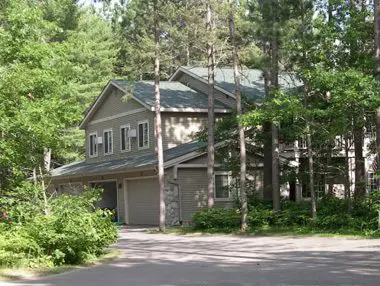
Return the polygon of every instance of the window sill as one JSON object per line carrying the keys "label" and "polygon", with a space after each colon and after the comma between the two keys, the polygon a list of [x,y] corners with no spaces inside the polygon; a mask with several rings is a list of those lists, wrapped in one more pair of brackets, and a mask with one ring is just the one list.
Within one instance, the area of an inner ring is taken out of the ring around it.
{"label": "window sill", "polygon": [[234,200],[231,198],[214,198],[215,202],[230,202]]}
{"label": "window sill", "polygon": [[113,151],[112,153],[105,153],[102,155],[107,156],[113,155]]}
{"label": "window sill", "polygon": [[138,147],[138,150],[144,150],[149,149],[149,146],[145,146],[147,147]]}

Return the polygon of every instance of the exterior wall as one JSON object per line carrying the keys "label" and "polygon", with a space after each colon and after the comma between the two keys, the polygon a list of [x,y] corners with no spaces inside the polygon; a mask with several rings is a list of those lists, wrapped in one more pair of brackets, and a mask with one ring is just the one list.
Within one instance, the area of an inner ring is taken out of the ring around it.
{"label": "exterior wall", "polygon": [[129,111],[138,109],[145,108],[144,106],[134,100],[124,96],[123,92],[118,89],[114,88],[110,88],[105,95],[104,93],[104,99],[99,108],[95,113],[91,119],[91,121],[100,120],[105,118],[123,113]]}
{"label": "exterior wall", "polygon": [[[86,128],[85,134],[86,154],[86,160],[89,162],[96,162],[112,160],[128,157],[129,156],[142,155],[154,152],[155,148],[154,129],[154,112],[150,111],[134,100],[130,98],[126,103],[120,93],[114,92],[109,95],[109,96],[102,105],[102,106],[96,113]],[[138,148],[138,137],[131,139],[131,151],[127,152],[121,152],[120,147],[120,126],[130,124],[131,129],[137,129],[138,122],[144,120],[149,120],[149,148],[140,150]],[[103,137],[103,131],[112,127],[113,137],[113,154],[109,155],[104,155],[104,144],[98,145],[98,157],[89,158],[88,141],[89,134],[96,131],[99,137]],[[133,112],[137,110],[137,113],[130,114],[115,118],[106,118],[127,112]]]}
{"label": "exterior wall", "polygon": [[[206,95],[208,94],[208,88],[207,84],[203,83],[196,79],[195,79],[188,75],[183,73],[178,80],[179,81],[193,89]],[[236,108],[236,100],[226,95],[218,90],[214,89],[214,95],[217,100],[224,103],[225,104],[231,108]]]}
{"label": "exterior wall", "polygon": [[163,148],[168,149],[172,148],[184,143],[189,142],[193,140],[192,135],[193,135],[207,125],[207,113],[171,113],[162,113],[162,124]]}
{"label": "exterior wall", "polygon": [[78,178],[66,179],[57,179],[53,180],[53,181],[49,187],[51,190],[57,189],[57,190],[65,188],[67,189],[70,186],[76,186],[81,183],[84,186],[90,186],[90,183],[94,182],[111,181],[116,181],[117,187],[117,203],[118,215],[119,221],[124,222],[125,215],[124,180],[126,178],[134,178],[142,176],[151,176],[156,174],[152,169],[151,171],[143,171],[124,173],[120,174],[104,175],[90,176]]}
{"label": "exterior wall", "polygon": [[[184,223],[190,222],[192,217],[193,213],[207,207],[207,175],[206,168],[187,168],[189,169],[180,168],[178,171],[178,182],[180,186],[181,207],[181,217]],[[215,204],[216,207],[232,207],[233,203],[233,200],[227,201],[217,201],[216,199]]]}

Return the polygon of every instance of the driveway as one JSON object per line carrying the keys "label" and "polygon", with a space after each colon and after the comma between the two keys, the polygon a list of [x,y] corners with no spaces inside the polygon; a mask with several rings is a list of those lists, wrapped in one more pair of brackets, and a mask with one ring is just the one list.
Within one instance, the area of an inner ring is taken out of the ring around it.
{"label": "driveway", "polygon": [[117,247],[123,250],[123,257],[109,264],[77,270],[36,280],[3,284],[8,285],[62,286],[66,285],[81,286],[114,286],[118,285],[135,286],[203,286],[284,285],[380,285],[380,240],[358,240],[325,238],[275,237],[243,237],[216,235],[208,236],[182,236],[158,234],[150,234],[138,229],[130,229],[122,232]]}

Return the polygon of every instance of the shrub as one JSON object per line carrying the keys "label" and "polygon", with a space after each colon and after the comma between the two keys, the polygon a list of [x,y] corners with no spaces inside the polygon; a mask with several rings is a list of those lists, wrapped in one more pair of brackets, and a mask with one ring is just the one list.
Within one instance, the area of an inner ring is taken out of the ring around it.
{"label": "shrub", "polygon": [[264,226],[268,226],[273,225],[276,219],[276,216],[274,212],[270,209],[251,209],[248,214],[248,224],[251,228],[255,228]]}
{"label": "shrub", "polygon": [[99,198],[99,191],[89,190],[80,195],[73,196],[63,195],[53,198],[49,206],[49,212],[46,216],[41,211],[34,216],[20,224],[15,225],[9,230],[3,231],[0,237],[0,265],[13,266],[25,265],[32,266],[41,264],[46,265],[76,264],[84,262],[89,258],[100,255],[105,247],[116,241],[117,237],[117,229],[111,221],[111,213],[107,211],[95,210],[94,205]]}
{"label": "shrub", "polygon": [[241,216],[239,210],[235,208],[228,209],[226,208],[213,208],[209,209],[205,209],[197,212],[193,215],[193,223],[195,229],[204,230],[217,230],[230,231],[238,229],[240,225]]}

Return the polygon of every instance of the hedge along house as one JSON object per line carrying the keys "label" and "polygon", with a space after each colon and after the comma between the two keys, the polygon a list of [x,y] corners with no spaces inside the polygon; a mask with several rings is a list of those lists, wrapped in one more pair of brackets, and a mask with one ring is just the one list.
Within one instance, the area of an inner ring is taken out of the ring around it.
{"label": "hedge along house", "polygon": [[[159,218],[159,190],[156,169],[157,164],[155,148],[154,124],[155,120],[153,86],[153,82],[147,81],[130,82],[122,80],[111,80],[105,87],[85,116],[80,125],[85,131],[86,141],[86,157],[84,161],[72,163],[52,170],[52,187],[62,193],[75,193],[82,190],[84,186],[98,186],[104,189],[98,208],[116,209],[118,220],[128,224],[136,224],[157,225]],[[207,205],[207,155],[203,150],[204,144],[194,141],[192,135],[207,126],[207,73],[207,69],[180,67],[169,80],[160,82],[162,122],[162,133],[163,137],[167,223],[169,225],[190,221],[193,213]],[[215,78],[215,109],[216,119],[231,114],[236,105],[234,94],[234,81],[232,69],[218,69]],[[231,183],[231,173],[223,169],[223,165],[218,162],[215,171],[215,206],[231,206],[234,199],[228,187]],[[262,100],[265,92],[261,72],[256,70],[248,70],[243,73],[242,88],[243,93],[250,94],[255,101]],[[248,177],[258,189],[262,187],[262,163],[258,161],[256,171]]]}

